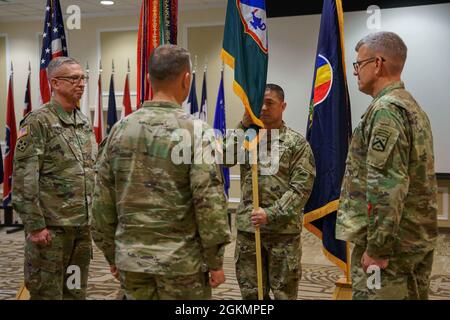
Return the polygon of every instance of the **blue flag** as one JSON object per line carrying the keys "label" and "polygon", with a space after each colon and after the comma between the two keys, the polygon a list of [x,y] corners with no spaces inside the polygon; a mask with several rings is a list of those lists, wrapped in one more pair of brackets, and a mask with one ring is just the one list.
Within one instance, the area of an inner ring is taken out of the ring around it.
{"label": "blue flag", "polygon": [[339,204],[340,191],[351,132],[351,117],[350,104],[346,80],[345,71],[343,43],[343,13],[341,0],[324,0],[314,74],[307,131],[306,135],[314,154],[317,172],[312,193],[305,207],[304,222],[306,228],[317,236],[322,239],[323,249],[326,257],[348,273],[347,255],[348,251],[346,242],[335,239],[336,212]]}
{"label": "blue flag", "polygon": [[[226,124],[225,101],[224,89],[223,78],[223,70],[221,73],[221,79],[218,94],[215,111],[214,118],[213,128],[219,130],[224,138],[226,134]],[[229,196],[230,180],[230,175],[229,168],[222,165],[221,166],[224,178],[224,187],[227,197]]]}
{"label": "blue flag", "polygon": [[117,121],[116,98],[115,100],[114,78],[114,76],[112,73],[110,83],[109,98],[108,103],[107,124],[107,133],[108,135],[113,126]]}
{"label": "blue flag", "polygon": [[188,99],[188,104],[190,111],[190,113],[196,117],[200,116],[199,115],[199,112],[197,96],[196,91],[196,74],[197,73],[193,72],[192,82],[190,92]]}
{"label": "blue flag", "polygon": [[264,0],[228,0],[222,53],[221,54],[222,60],[234,70],[234,75],[233,90],[240,99],[255,124],[260,127],[265,127],[259,118],[262,107],[267,77],[268,55],[268,41],[266,19],[266,6]]}
{"label": "blue flag", "polygon": [[202,92],[200,109],[199,118],[204,121],[207,122],[207,87],[206,83],[207,79],[206,80],[207,74],[206,70],[205,68],[204,74],[202,88]]}

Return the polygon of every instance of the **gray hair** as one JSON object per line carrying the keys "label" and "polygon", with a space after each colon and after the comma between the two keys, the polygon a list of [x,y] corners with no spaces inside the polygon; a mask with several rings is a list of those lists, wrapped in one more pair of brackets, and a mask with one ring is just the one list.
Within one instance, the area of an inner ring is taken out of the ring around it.
{"label": "gray hair", "polygon": [[158,47],[154,49],[151,55],[149,63],[149,69],[150,79],[152,83],[157,82],[163,82],[173,80],[182,73],[187,70],[190,70],[191,66],[190,55],[186,49],[175,45],[167,44]]}
{"label": "gray hair", "polygon": [[80,65],[80,63],[76,60],[70,57],[58,57],[56,58],[52,59],[47,68],[47,73],[49,81],[53,77],[56,72],[60,68],[64,65],[69,64],[75,64]]}
{"label": "gray hair", "polygon": [[398,61],[400,65],[397,66],[402,70],[406,60],[407,56],[407,47],[403,41],[396,33],[390,32],[381,31],[367,35],[356,44],[355,50],[358,51],[360,47],[364,45],[374,52],[378,52]]}

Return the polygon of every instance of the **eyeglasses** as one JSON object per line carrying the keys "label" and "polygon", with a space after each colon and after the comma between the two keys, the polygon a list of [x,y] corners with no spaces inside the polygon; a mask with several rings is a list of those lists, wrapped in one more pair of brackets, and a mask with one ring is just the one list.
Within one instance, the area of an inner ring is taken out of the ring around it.
{"label": "eyeglasses", "polygon": [[[373,57],[359,61],[354,62],[353,65],[355,71],[357,72],[365,65],[371,62],[377,61],[376,60],[377,58],[381,58],[382,63],[383,62],[387,61],[382,57]],[[363,66],[363,64],[365,61],[366,63]]]}
{"label": "eyeglasses", "polygon": [[82,76],[68,76],[66,77],[62,76],[58,77],[54,77],[55,79],[64,80],[68,81],[69,82],[73,85],[78,84],[82,81],[83,81],[83,83],[87,81],[87,77],[84,75],[80,75]]}

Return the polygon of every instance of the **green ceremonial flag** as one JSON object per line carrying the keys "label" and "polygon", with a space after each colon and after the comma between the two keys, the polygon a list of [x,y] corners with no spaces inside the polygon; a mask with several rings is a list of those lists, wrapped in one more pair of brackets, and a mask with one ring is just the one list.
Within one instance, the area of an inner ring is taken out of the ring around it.
{"label": "green ceremonial flag", "polygon": [[266,19],[266,11],[265,0],[228,0],[222,52],[221,56],[224,62],[234,69],[234,78],[233,87],[234,91],[242,101],[246,109],[252,118],[254,123],[260,127],[265,127],[259,118],[262,107],[267,77],[268,53],[268,43]]}

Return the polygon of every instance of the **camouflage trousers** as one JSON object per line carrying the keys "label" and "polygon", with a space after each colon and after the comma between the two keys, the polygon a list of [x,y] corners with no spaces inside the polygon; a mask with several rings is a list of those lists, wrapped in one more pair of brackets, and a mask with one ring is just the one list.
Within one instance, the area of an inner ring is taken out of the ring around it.
{"label": "camouflage trousers", "polygon": [[[390,259],[388,267],[380,272],[380,287],[378,290],[373,284],[376,277],[372,277],[373,273],[365,274],[362,268],[361,259],[366,248],[362,246],[355,246],[352,253],[351,262],[352,296],[354,300],[418,300],[428,300],[428,291],[430,283],[430,277],[433,261],[434,250],[422,253],[406,254],[397,254]],[[368,279],[370,276],[369,282],[368,286]]]}
{"label": "camouflage trousers", "polygon": [[[263,292],[265,301],[270,299],[269,292],[272,291],[275,299],[280,300],[296,300],[298,295],[298,285],[301,278],[302,271],[300,262],[301,258],[301,241],[300,234],[261,234],[261,244],[263,283]],[[255,238],[254,234],[245,232],[238,231],[236,243],[235,256],[235,261],[236,275],[243,300],[258,300],[258,295]]]}
{"label": "camouflage trousers", "polygon": [[211,288],[209,284],[209,273],[201,272],[193,275],[179,276],[172,276],[154,275],[147,273],[138,273],[119,270],[119,275],[121,286],[124,291],[127,300],[205,300],[211,298]]}
{"label": "camouflage trousers", "polygon": [[27,236],[25,247],[25,256],[24,267],[25,285],[30,293],[30,299],[35,300],[76,300],[86,299],[86,293],[89,265],[92,255],[92,244],[90,231],[88,226],[85,227],[48,227],[52,239],[50,244],[46,246],[37,245],[31,242]]}

